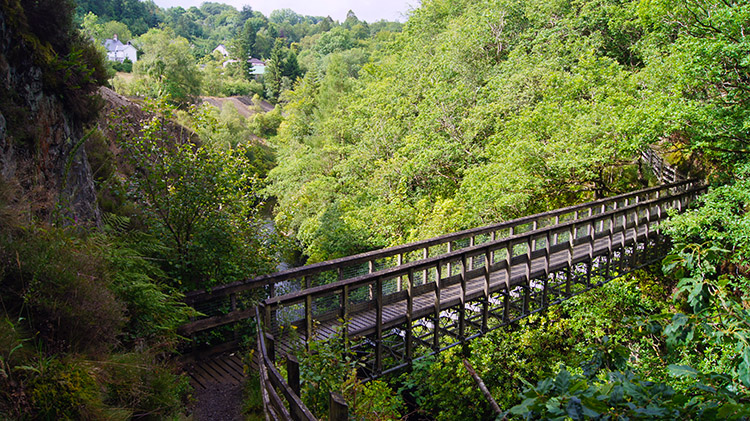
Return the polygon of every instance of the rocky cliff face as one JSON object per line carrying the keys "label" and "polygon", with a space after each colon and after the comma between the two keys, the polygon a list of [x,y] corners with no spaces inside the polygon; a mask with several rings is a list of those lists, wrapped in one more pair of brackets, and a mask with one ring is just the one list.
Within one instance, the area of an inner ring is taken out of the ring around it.
{"label": "rocky cliff face", "polygon": [[16,199],[21,200],[30,207],[36,217],[62,224],[100,224],[100,218],[91,171],[82,144],[85,140],[82,125],[68,108],[61,92],[51,92],[45,86],[45,71],[36,63],[34,51],[40,47],[32,38],[18,32],[19,6],[14,10],[12,5],[0,7],[0,180],[18,194]]}

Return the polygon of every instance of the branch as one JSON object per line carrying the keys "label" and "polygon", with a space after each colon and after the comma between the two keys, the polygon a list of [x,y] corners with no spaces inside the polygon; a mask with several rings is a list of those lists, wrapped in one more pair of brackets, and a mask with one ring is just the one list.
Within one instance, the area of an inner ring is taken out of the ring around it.
{"label": "branch", "polygon": [[[495,413],[499,415],[503,413],[499,406],[493,398],[490,392],[484,383],[480,376],[479,377],[471,364],[467,359],[463,359],[463,363],[469,373],[477,384],[482,393],[489,403]],[[508,417],[503,417],[502,420],[506,421]]]}

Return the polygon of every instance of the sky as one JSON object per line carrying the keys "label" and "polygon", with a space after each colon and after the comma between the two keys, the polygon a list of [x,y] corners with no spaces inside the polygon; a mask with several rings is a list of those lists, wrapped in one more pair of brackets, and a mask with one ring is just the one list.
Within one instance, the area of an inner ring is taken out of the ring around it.
{"label": "sky", "polygon": [[[245,4],[267,16],[274,10],[288,8],[301,15],[320,16],[330,16],[335,20],[343,22],[348,11],[352,10],[361,21],[373,22],[383,19],[405,22],[408,11],[419,6],[419,0],[283,0],[210,0],[220,3],[230,4],[240,10]],[[199,6],[206,0],[154,0],[157,5],[163,8],[167,8],[180,6],[186,9],[193,6]]]}

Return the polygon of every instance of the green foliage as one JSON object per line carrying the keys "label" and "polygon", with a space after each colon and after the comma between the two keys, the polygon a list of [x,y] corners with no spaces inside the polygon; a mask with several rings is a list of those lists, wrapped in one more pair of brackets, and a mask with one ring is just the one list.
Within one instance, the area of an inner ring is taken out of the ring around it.
{"label": "green foliage", "polygon": [[[8,191],[3,191],[0,213],[5,223],[0,228],[0,355],[0,417],[12,419],[126,419],[128,415],[151,416],[159,419],[182,412],[189,389],[186,378],[175,375],[172,368],[161,361],[176,347],[176,327],[196,313],[181,302],[181,295],[173,293],[161,283],[165,277],[153,262],[143,259],[133,245],[141,249],[148,248],[143,237],[128,240],[122,231],[112,230],[82,236],[82,227],[62,229],[37,223],[12,207],[17,203]],[[128,348],[150,348],[150,353],[132,352]],[[110,354],[131,356],[121,358]]]}
{"label": "green foliage", "polygon": [[97,44],[102,45],[106,39],[112,38],[116,35],[119,41],[126,43],[132,39],[133,37],[127,25],[121,22],[115,21],[109,21],[105,22],[101,21],[99,17],[91,12],[88,12],[83,18],[81,25],[83,34],[89,38],[94,40]]}
{"label": "green foliage", "polygon": [[201,77],[189,44],[185,38],[177,36],[170,29],[152,29],[138,39],[138,46],[145,52],[134,66],[135,74],[144,78],[143,82],[149,96],[153,98],[163,98],[173,103],[183,105],[193,101],[194,97],[200,93]]}
{"label": "green foliage", "polygon": [[[640,324],[637,318],[659,314],[666,306],[663,300],[667,295],[664,286],[642,274],[631,280],[616,280],[550,309],[543,315],[532,316],[509,328],[496,330],[483,337],[472,340],[468,358],[489,389],[501,408],[508,409],[520,403],[519,396],[527,385],[555,375],[557,366],[579,367],[575,371],[593,377],[602,372],[628,369],[630,363],[637,364],[640,373],[656,377],[664,375],[662,348],[664,343],[653,324]],[[449,350],[436,357],[415,362],[413,372],[402,375],[399,379],[402,391],[421,411],[437,419],[489,419],[492,415],[491,409],[462,364],[463,356],[456,350]]]}
{"label": "green foliage", "polygon": [[159,420],[181,412],[186,404],[190,388],[188,376],[174,374],[174,368],[166,364],[158,362],[150,352],[134,352],[127,353],[115,354],[101,364],[104,372],[105,384],[105,403],[116,408],[126,408],[131,411],[132,417],[153,420]]}
{"label": "green foliage", "polygon": [[86,368],[74,362],[66,363],[56,359],[50,359],[39,366],[37,375],[32,378],[28,385],[28,396],[30,400],[30,405],[36,416],[42,419],[71,419],[96,418],[101,405],[101,399],[95,379]]}
{"label": "green foliage", "polygon": [[[10,40],[7,61],[19,64],[19,71],[31,65],[39,67],[44,93],[58,97],[74,119],[83,123],[93,120],[97,115],[100,105],[99,100],[94,91],[107,80],[108,75],[103,56],[95,46],[75,28],[72,21],[73,3],[69,1],[55,2],[46,1],[24,2],[14,0],[2,3],[2,13],[6,16]],[[13,115],[13,102],[21,99],[10,93],[9,104],[0,103],[0,111]],[[29,123],[20,119],[17,125],[21,126]]]}
{"label": "green foliage", "polygon": [[165,272],[182,288],[188,290],[247,278],[250,274],[268,270],[274,251],[261,246],[260,223],[255,216],[260,199],[257,193],[257,178],[245,154],[246,149],[241,145],[236,149],[221,149],[198,145],[187,139],[174,139],[165,125],[171,111],[164,108],[163,115],[154,116],[138,137],[121,139],[123,147],[130,151],[129,158],[137,172],[132,180],[133,200],[144,206],[144,213],[157,238],[162,238],[168,251],[159,257],[166,259]]}
{"label": "green foliage", "polygon": [[0,281],[0,290],[4,298],[4,311],[14,312],[27,318],[33,329],[51,349],[98,352],[104,351],[114,340],[124,320],[123,306],[108,288],[111,284],[100,255],[93,244],[60,229],[31,227],[7,227],[0,239]]}
{"label": "green foliage", "polygon": [[461,364],[462,356],[453,348],[441,354],[435,359],[429,358],[414,363],[414,370],[410,373],[402,375],[402,393],[409,393],[414,399],[416,404],[420,410],[432,415],[438,420],[462,419],[467,420],[481,420],[490,418],[492,412],[481,393],[476,387],[472,379]]}
{"label": "green foliage", "polygon": [[356,384],[356,375],[357,361],[355,353],[348,348],[343,336],[340,331],[325,341],[316,341],[308,342],[310,347],[308,351],[298,355],[300,365],[301,391],[301,398],[305,404],[317,417],[321,417],[328,413],[330,392],[335,392],[339,393],[346,392],[347,387]]}
{"label": "green foliage", "polygon": [[309,342],[309,351],[298,352],[301,382],[301,397],[306,406],[318,417],[324,417],[328,413],[330,394],[335,391],[345,397],[351,413],[357,420],[400,420],[404,404],[401,398],[383,381],[372,381],[362,385],[357,378],[356,372],[360,365],[355,352],[350,347],[350,343],[343,336],[340,327],[336,333],[325,341],[317,341]]}
{"label": "green foliage", "polygon": [[248,420],[253,421],[259,421],[264,419],[264,412],[262,394],[260,387],[260,381],[258,372],[252,369],[247,375],[247,380],[244,387],[243,394],[243,413]]}
{"label": "green foliage", "polygon": [[733,164],[746,161],[747,145],[747,109],[744,105],[748,99],[746,58],[750,52],[750,44],[744,35],[743,28],[750,10],[750,5],[744,2],[701,1],[695,2],[680,2],[668,0],[641,2],[637,8],[645,29],[649,31],[648,40],[642,47],[647,66],[643,75],[646,97],[649,102],[650,121],[659,124],[655,128],[670,136],[673,143],[698,156],[702,156],[705,163],[722,170],[730,176]]}
{"label": "green foliage", "polygon": [[254,80],[247,80],[243,76],[239,65],[232,63],[225,66],[223,64],[224,57],[219,55],[220,57],[203,62],[202,77],[203,75],[202,92],[203,95],[224,97],[233,96],[251,96],[257,94],[262,95],[264,90],[262,84]]}
{"label": "green foliage", "polygon": [[[377,245],[398,244],[629,190],[642,182],[634,164],[642,125],[637,120],[637,87],[629,77],[629,67],[617,61],[639,39],[616,2],[603,2],[607,7],[573,7],[567,2],[544,5],[523,1],[427,2],[410,17],[403,33],[383,42],[353,43],[343,27],[321,35],[311,49],[300,52],[300,60],[309,70],[292,92],[284,95],[286,118],[275,141],[279,152],[279,167],[272,173],[270,190],[282,205],[276,222],[293,232],[308,252],[329,259],[339,252],[312,245],[328,214],[337,214],[350,230],[339,229],[332,243],[361,242],[346,249],[361,250]],[[612,34],[603,43],[602,34],[588,22],[594,20],[610,25]]]}
{"label": "green foliage", "polygon": [[[138,0],[77,0],[77,14],[80,18],[90,13],[95,15],[106,21],[120,21],[137,35],[145,33],[148,29],[156,26],[160,20],[157,14],[158,7],[152,2],[145,2]],[[108,37],[113,36],[110,33]]]}
{"label": "green foliage", "polygon": [[745,419],[750,413],[750,406],[737,403],[735,394],[724,388],[715,388],[709,385],[714,382],[703,383],[703,379],[696,382],[686,392],[677,391],[661,382],[646,381],[631,373],[610,372],[598,377],[589,378],[579,375],[572,375],[563,368],[554,378],[550,377],[538,382],[536,386],[529,385],[524,393],[524,402],[510,409],[511,414],[522,416],[523,419],[557,419],[562,420],[609,419]]}
{"label": "green foliage", "polygon": [[128,219],[110,216],[105,235],[99,240],[113,280],[112,289],[118,298],[126,304],[126,314],[128,319],[122,341],[147,343],[152,351],[168,352],[177,345],[177,328],[198,314],[193,309],[184,304],[182,294],[174,291],[163,284],[168,277],[157,264],[144,258],[143,253],[160,248],[160,242],[155,238],[136,231],[129,233],[130,226]]}
{"label": "green foliage", "polygon": [[699,358],[692,360],[686,351],[686,365],[696,364],[700,373],[722,372],[730,375],[735,388],[746,391],[750,384],[750,351],[746,327],[750,321],[750,314],[747,309],[747,274],[746,270],[748,258],[748,216],[746,212],[750,188],[747,182],[747,171],[742,167],[737,173],[734,183],[712,189],[700,199],[701,207],[674,217],[667,226],[667,231],[674,239],[676,244],[671,254],[663,260],[663,269],[678,280],[675,298],[679,311],[674,314],[665,329],[668,341],[675,349],[702,349],[703,361]]}
{"label": "green foliage", "polygon": [[122,63],[118,62],[112,62],[112,66],[114,70],[120,72],[131,73],[133,69],[133,63],[127,58],[125,58]]}
{"label": "green foliage", "polygon": [[398,420],[403,419],[401,415],[404,407],[404,403],[400,396],[396,395],[387,383],[379,380],[374,380],[365,384],[357,383],[352,387],[346,390],[345,398],[350,407],[350,412],[357,420],[368,421],[375,421]]}

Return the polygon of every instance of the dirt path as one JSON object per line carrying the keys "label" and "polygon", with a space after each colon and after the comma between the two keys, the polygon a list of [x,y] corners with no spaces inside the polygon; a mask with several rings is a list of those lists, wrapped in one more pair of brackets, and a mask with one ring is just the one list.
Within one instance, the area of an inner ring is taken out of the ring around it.
{"label": "dirt path", "polygon": [[203,388],[195,388],[195,394],[196,402],[193,415],[193,419],[197,421],[241,421],[244,419],[242,415],[242,385],[232,384],[216,384]]}

